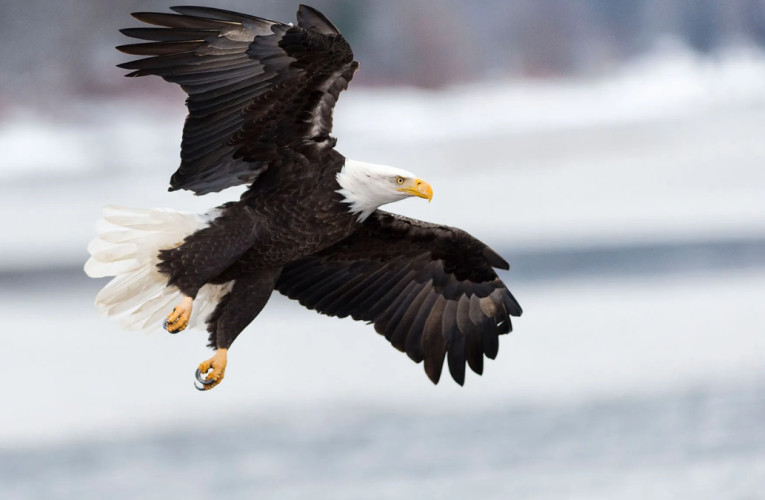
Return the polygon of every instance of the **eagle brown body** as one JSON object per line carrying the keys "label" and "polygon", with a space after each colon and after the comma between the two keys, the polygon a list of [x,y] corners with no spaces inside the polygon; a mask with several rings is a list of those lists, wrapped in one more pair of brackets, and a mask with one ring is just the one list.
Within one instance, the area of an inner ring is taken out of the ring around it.
{"label": "eagle brown body", "polygon": [[[316,157],[314,161],[310,179],[305,178],[301,171],[295,172],[285,169],[264,172],[258,180],[258,188],[247,191],[240,201],[227,204],[219,208],[220,214],[209,226],[192,234],[177,248],[161,251],[159,270],[168,277],[168,285],[177,287],[186,296],[194,298],[201,287],[208,283],[235,282],[231,295],[239,295],[238,286],[246,280],[248,289],[254,287],[249,281],[260,281],[263,289],[268,288],[265,298],[238,309],[247,310],[248,320],[232,331],[221,324],[220,318],[228,318],[226,311],[235,305],[225,301],[221,302],[208,323],[211,347],[228,348],[238,334],[260,311],[265,304],[283,267],[304,257],[315,254],[345,239],[356,231],[359,224],[338,193],[336,177],[344,162],[333,161],[321,164],[323,157]],[[334,160],[335,152],[327,157]],[[295,162],[298,169],[302,163]]]}
{"label": "eagle brown body", "polygon": [[336,28],[318,11],[301,5],[297,27],[222,10],[198,7],[177,7],[174,14],[139,13],[135,18],[161,27],[122,30],[126,35],[151,42],[118,47],[125,53],[150,57],[120,65],[133,71],[129,76],[157,75],[180,85],[189,95],[180,166],[172,178],[170,190],[185,189],[204,194],[240,184],[250,184],[240,200],[221,206],[206,226],[188,235],[180,246],[159,251],[158,269],[166,278],[168,287],[176,287],[190,302],[206,284],[228,284],[230,289],[207,319],[211,347],[224,353],[241,331],[262,311],[274,289],[323,314],[370,322],[379,333],[416,362],[424,361],[426,373],[435,384],[439,380],[445,356],[453,379],[463,384],[466,362],[476,374],[483,372],[483,356],[495,358],[498,348],[498,335],[511,332],[510,316],[520,316],[521,308],[492,268],[509,269],[507,263],[487,246],[460,229],[421,222],[374,209],[364,218],[351,211],[337,181],[346,164],[346,159],[334,149],[336,140],[330,136],[334,104],[358,68],[349,45]]}

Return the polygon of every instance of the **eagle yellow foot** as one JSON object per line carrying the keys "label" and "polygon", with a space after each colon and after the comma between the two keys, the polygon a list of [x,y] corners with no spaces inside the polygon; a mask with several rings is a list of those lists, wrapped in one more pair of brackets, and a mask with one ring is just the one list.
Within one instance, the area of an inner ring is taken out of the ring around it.
{"label": "eagle yellow foot", "polygon": [[165,321],[163,326],[169,333],[174,334],[184,330],[188,325],[192,311],[193,298],[189,297],[184,297],[181,303],[174,308],[173,312],[169,314]]}
{"label": "eagle yellow foot", "polygon": [[195,374],[197,381],[202,385],[200,386],[195,383],[195,387],[201,391],[209,390],[218,385],[223,380],[227,363],[227,349],[218,349],[213,357],[201,363]]}

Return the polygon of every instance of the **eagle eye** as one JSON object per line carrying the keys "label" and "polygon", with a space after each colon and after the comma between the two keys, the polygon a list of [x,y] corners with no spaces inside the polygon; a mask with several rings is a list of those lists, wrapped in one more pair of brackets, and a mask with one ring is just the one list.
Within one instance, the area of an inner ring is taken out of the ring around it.
{"label": "eagle eye", "polygon": [[396,182],[398,185],[402,185],[404,182],[404,178],[400,176],[397,176],[396,178]]}

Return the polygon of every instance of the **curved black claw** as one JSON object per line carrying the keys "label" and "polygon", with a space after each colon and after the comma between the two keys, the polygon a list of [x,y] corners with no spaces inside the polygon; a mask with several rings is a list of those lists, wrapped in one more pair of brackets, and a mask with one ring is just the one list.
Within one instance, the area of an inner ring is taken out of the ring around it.
{"label": "curved black claw", "polygon": [[207,390],[204,386],[201,386],[196,383],[198,382],[194,382],[194,387],[199,391],[203,391],[203,392]]}
{"label": "curved black claw", "polygon": [[197,369],[195,375],[196,380],[205,386],[213,384],[216,381],[212,380],[208,380],[204,378],[202,378],[202,375],[199,369]]}
{"label": "curved black claw", "polygon": [[163,323],[163,328],[171,334],[176,334],[179,332],[177,331],[169,331],[168,329],[168,325],[169,323],[167,318],[166,317]]}

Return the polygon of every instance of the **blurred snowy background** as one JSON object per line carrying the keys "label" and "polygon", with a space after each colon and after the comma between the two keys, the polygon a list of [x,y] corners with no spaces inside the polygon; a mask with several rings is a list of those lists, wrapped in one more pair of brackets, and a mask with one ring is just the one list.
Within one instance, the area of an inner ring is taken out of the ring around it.
{"label": "blurred snowy background", "polygon": [[[239,189],[201,198],[165,190],[177,163],[184,109],[182,91],[157,79],[125,79],[114,65],[125,59],[112,48],[127,41],[116,29],[135,25],[130,11],[163,10],[170,2],[73,0],[4,2],[0,4],[0,336],[4,380],[0,394],[0,496],[11,499],[116,498],[270,498],[756,499],[765,486],[765,0],[315,1],[349,38],[363,67],[336,109],[337,149],[351,158],[406,167],[432,183],[434,203],[402,202],[391,208],[396,212],[465,228],[509,259],[513,271],[502,275],[526,311],[482,377],[470,376],[462,389],[446,377],[434,388],[418,366],[363,324],[322,317],[278,296],[234,345],[225,383],[204,395],[192,388],[193,368],[208,355],[203,331],[174,336],[127,333],[97,314],[91,302],[103,282],[87,279],[81,270],[102,204],[203,210],[237,196]],[[233,0],[208,4],[293,22],[296,3]]]}

